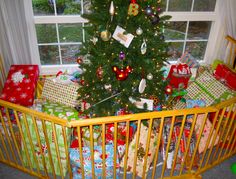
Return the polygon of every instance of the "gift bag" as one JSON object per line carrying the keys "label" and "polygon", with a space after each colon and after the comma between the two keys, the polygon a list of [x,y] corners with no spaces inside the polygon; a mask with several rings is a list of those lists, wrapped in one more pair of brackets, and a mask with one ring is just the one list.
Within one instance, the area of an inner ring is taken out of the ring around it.
{"label": "gift bag", "polygon": [[[73,179],[78,179],[82,178],[82,170],[81,168],[83,164],[84,170],[84,174],[86,179],[92,179],[92,170],[91,153],[91,149],[88,147],[83,147],[82,151],[83,159],[83,163],[79,162],[81,161],[80,157],[80,153],[78,148],[70,148],[69,151],[70,161],[72,168],[73,175]],[[106,151],[105,156],[105,170],[106,168],[105,177],[107,179],[112,179],[114,170],[113,171],[114,163],[114,146],[112,145],[106,145],[105,148]],[[94,146],[94,160],[95,178],[98,179],[102,179],[102,147],[100,146]],[[116,170],[116,178],[119,178],[119,166],[118,157],[116,157],[117,159],[115,166]]]}
{"label": "gift bag", "polygon": [[[138,147],[137,156],[136,171],[134,171],[133,167],[136,142],[137,137],[137,133],[135,134],[133,139],[129,145],[128,153],[127,164],[128,170],[126,171],[136,172],[137,176],[142,177],[143,173],[143,172],[147,173],[152,162],[153,161],[156,150],[157,140],[158,133],[156,133],[153,131],[151,132],[149,149],[148,154],[147,160],[146,171],[143,171],[144,158],[145,156],[148,133],[148,129],[150,129],[142,124],[141,123],[140,134],[140,135]],[[124,159],[125,161],[124,157],[121,162],[121,167],[124,167]]]}
{"label": "gift bag", "polygon": [[43,86],[42,96],[51,101],[56,102],[69,106],[74,107],[77,103],[77,95],[78,97],[77,91],[79,87],[79,85],[75,83],[71,84],[64,84],[52,81],[54,80],[52,79],[47,78],[45,81],[44,88]]}

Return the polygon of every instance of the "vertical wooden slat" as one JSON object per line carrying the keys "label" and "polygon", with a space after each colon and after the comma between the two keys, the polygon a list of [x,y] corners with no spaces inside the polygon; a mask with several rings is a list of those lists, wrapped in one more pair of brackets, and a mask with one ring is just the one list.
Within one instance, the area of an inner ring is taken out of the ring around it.
{"label": "vertical wooden slat", "polygon": [[[56,178],[56,177],[54,166],[54,162],[53,164],[51,149],[48,137],[48,133],[46,127],[45,121],[46,120],[42,119],[42,126],[45,139],[45,140],[47,147],[48,151],[49,161],[52,171],[53,177]],[[52,125],[51,121],[50,124]]]}
{"label": "vertical wooden slat", "polygon": [[[231,131],[232,133],[229,139],[225,152],[228,156],[229,155],[230,145],[235,137],[235,135],[234,135],[236,131],[236,123],[234,123],[234,126],[232,130]],[[235,121],[234,120],[234,122],[235,122]]]}
{"label": "vertical wooden slat", "polygon": [[44,171],[48,177],[48,171],[46,165],[45,157],[42,150],[42,146],[39,133],[38,127],[36,123],[36,120],[34,116],[30,116],[32,117],[33,125],[35,130],[37,141],[37,142],[39,146],[40,153],[42,157],[43,167],[44,167]]}
{"label": "vertical wooden slat", "polygon": [[[6,155],[8,161],[10,161],[10,157],[7,149],[6,146],[4,138],[2,135],[1,131],[0,134],[0,140],[2,141],[2,145],[4,150],[4,152]],[[5,160],[5,158],[3,155],[3,160]]]}
{"label": "vertical wooden slat", "polygon": [[165,171],[167,163],[168,156],[168,152],[170,147],[170,142],[171,144],[173,130],[176,116],[175,115],[173,116],[172,117],[171,127],[169,132],[168,141],[165,153],[165,158],[162,169],[161,174],[161,178],[163,178]]}
{"label": "vertical wooden slat", "polygon": [[212,135],[214,130],[215,130],[215,126],[219,113],[219,112],[218,110],[215,114],[213,121],[212,128],[211,127],[210,132],[208,138],[206,142],[206,144],[204,148],[203,155],[202,153],[202,158],[199,165],[198,170],[199,171],[201,169],[205,156],[207,152],[207,150],[212,139]]}
{"label": "vertical wooden slat", "polygon": [[215,141],[218,135],[218,132],[220,128],[223,117],[226,109],[226,108],[226,107],[222,109],[224,110],[222,110],[220,118],[215,131],[215,134],[211,142],[211,147],[208,154],[205,164],[205,166],[207,166],[211,155],[212,153],[213,148],[215,143]]}
{"label": "vertical wooden slat", "polygon": [[[153,166],[152,177],[152,179],[156,178],[155,177],[156,171],[156,167],[158,159],[159,149],[161,142],[162,135],[164,124],[164,118],[163,116],[160,120],[161,120],[160,127],[159,125],[159,130],[157,145],[155,155]],[[158,120],[160,119],[156,119]]]}
{"label": "vertical wooden slat", "polygon": [[34,145],[32,141],[31,135],[30,133],[28,124],[25,113],[23,115],[23,120],[25,127],[26,133],[28,137],[31,150],[31,152],[33,156],[33,160],[35,161],[37,172],[40,173],[40,171],[38,161],[36,157],[35,151],[34,149]]}
{"label": "vertical wooden slat", "polygon": [[84,168],[84,164],[83,166],[84,162],[83,155],[82,144],[81,131],[81,127],[79,126],[77,126],[77,130],[78,140],[79,149],[80,155],[80,160],[81,166],[82,178],[84,179],[85,177]]}
{"label": "vertical wooden slat", "polygon": [[142,178],[145,178],[146,172],[147,159],[149,151],[150,141],[152,131],[153,119],[152,117],[150,120],[148,131],[148,133],[147,140],[145,150],[146,150],[145,153],[144,161],[143,166],[143,171]]}
{"label": "vertical wooden slat", "polygon": [[114,144],[114,154],[113,158],[114,156],[113,161],[113,178],[116,179],[116,165],[117,155],[116,157],[117,151],[117,137],[118,125],[116,121],[114,124],[114,142],[113,140]]}
{"label": "vertical wooden slat", "polygon": [[61,162],[61,157],[59,148],[58,144],[57,133],[56,129],[55,124],[56,123],[52,122],[52,126],[53,132],[54,141],[55,145],[57,158],[58,159],[60,174],[61,174],[61,178],[64,179],[64,175]]}
{"label": "vertical wooden slat", "polygon": [[67,151],[69,151],[67,141],[68,140],[67,137],[68,128],[67,128],[64,126],[62,126],[62,133],[64,141],[65,151],[66,157],[66,161],[68,169],[70,179],[72,178],[72,173],[71,169],[70,162],[69,152]]}
{"label": "vertical wooden slat", "polygon": [[106,127],[104,122],[102,125],[102,177],[105,178],[106,174],[106,165],[105,167],[106,163],[105,154],[106,154],[105,141],[106,143],[105,139],[106,140],[105,136],[106,132]]}
{"label": "vertical wooden slat", "polygon": [[90,135],[90,151],[91,155],[92,169],[92,178],[95,179],[95,173],[94,158],[94,147],[93,142],[94,144],[93,137],[93,125],[89,125]]}
{"label": "vertical wooden slat", "polygon": [[135,152],[134,154],[133,169],[133,174],[132,178],[135,179],[136,175],[136,171],[137,157],[138,148],[140,135],[141,121],[142,120],[138,120],[138,124],[137,128],[136,137]]}
{"label": "vertical wooden slat", "polygon": [[[13,161],[17,161],[13,148],[11,142],[8,130],[7,129],[6,124],[2,116],[1,111],[0,113],[0,117],[2,125],[6,138],[9,145],[10,150],[11,154],[12,157],[13,155]],[[10,120],[8,116],[7,119],[8,124]],[[7,107],[6,110],[8,110]]]}
{"label": "vertical wooden slat", "polygon": [[[194,114],[194,115],[191,127],[190,132],[187,143],[186,147],[186,151],[189,151],[190,143],[191,143],[191,139],[193,135],[195,130],[195,126],[197,119],[197,114]],[[185,152],[184,154],[183,161],[181,164],[179,175],[181,175],[183,171],[186,160],[187,154],[189,153]]]}
{"label": "vertical wooden slat", "polygon": [[200,129],[200,133],[199,131],[197,142],[193,153],[191,162],[189,167],[189,171],[193,170],[192,169],[195,157],[198,151],[199,143],[200,145],[201,138],[204,128],[206,124],[206,120],[208,119],[207,113],[204,113],[205,117],[204,115],[204,121],[203,119],[202,125]]}
{"label": "vertical wooden slat", "polygon": [[[178,138],[177,144],[175,148],[174,159],[172,163],[172,166],[170,176],[173,176],[173,174],[175,167],[176,162],[178,154],[180,142],[183,134],[185,124],[186,118],[185,114],[183,117],[183,120],[180,122],[182,122],[180,132]],[[186,150],[185,151],[184,155],[189,152]]]}

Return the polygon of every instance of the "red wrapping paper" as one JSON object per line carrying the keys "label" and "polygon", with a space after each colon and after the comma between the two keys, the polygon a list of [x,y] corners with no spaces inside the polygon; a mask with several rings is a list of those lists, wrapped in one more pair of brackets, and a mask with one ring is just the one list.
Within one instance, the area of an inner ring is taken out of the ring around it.
{"label": "red wrapping paper", "polygon": [[17,104],[25,106],[32,106],[33,104],[36,85],[38,78],[39,74],[39,70],[38,65],[12,65],[9,71],[6,82],[5,82],[0,99]]}

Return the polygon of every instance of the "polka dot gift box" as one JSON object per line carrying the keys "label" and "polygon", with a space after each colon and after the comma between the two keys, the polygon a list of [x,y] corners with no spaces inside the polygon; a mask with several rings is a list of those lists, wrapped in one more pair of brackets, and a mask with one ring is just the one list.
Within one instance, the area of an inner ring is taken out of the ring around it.
{"label": "polka dot gift box", "polygon": [[37,80],[38,80],[39,73],[39,69],[38,65],[11,65],[7,78],[6,83],[5,81],[4,87],[1,94],[0,99],[13,103],[18,104],[24,106],[32,106],[34,99],[35,92]]}

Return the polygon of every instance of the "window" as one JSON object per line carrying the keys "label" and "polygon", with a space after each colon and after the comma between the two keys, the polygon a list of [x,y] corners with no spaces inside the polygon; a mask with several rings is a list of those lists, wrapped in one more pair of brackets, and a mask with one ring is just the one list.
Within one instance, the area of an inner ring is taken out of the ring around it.
{"label": "window", "polygon": [[165,14],[168,14],[172,16],[172,18],[169,23],[168,28],[164,29],[165,37],[166,41],[171,43],[169,50],[169,54],[170,56],[169,61],[175,61],[182,56],[183,53],[187,51],[196,59],[199,61],[204,61],[205,59],[206,52],[210,33],[216,17],[215,12],[216,0],[165,0]]}
{"label": "window", "polygon": [[[83,27],[87,21],[81,17],[81,14],[86,13],[91,13],[90,8],[90,0],[32,0],[33,8],[35,19],[35,23],[38,41],[38,45],[41,63],[46,72],[51,69],[59,69],[64,66],[72,65],[76,66],[76,58],[75,54],[79,53],[79,49],[81,48],[82,44],[86,37]],[[169,46],[170,61],[176,61],[185,51],[189,51],[194,58],[200,61],[204,61],[207,51],[208,44],[216,16],[215,10],[216,0],[161,0],[165,3],[164,14],[173,16],[169,23],[168,28],[164,29],[166,42],[171,42],[170,48]]]}

